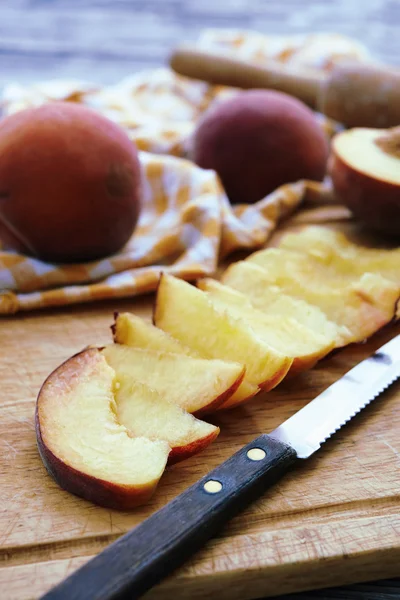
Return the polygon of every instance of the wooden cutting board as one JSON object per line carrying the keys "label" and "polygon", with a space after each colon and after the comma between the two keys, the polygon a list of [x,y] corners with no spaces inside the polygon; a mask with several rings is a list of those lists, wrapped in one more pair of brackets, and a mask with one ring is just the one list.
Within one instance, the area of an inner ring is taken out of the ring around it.
{"label": "wooden cutting board", "polygon": [[[249,405],[209,419],[223,430],[216,442],[200,455],[167,469],[150,504],[131,512],[112,511],[95,506],[60,489],[43,467],[36,448],[34,428],[34,409],[36,396],[45,377],[66,358],[91,343],[109,343],[113,310],[131,310],[140,315],[150,316],[152,295],[138,300],[118,301],[21,315],[0,320],[0,476],[0,599],[5,600],[36,598],[88,560],[119,536],[133,527],[260,433],[270,431],[386,341],[400,332],[400,325],[388,327],[365,344],[347,348],[324,360],[313,370],[281,385],[268,395],[261,395]],[[314,456],[294,471],[226,527],[224,531],[175,574],[145,596],[153,600],[193,600],[202,598],[240,600],[400,575],[400,386],[398,382],[345,427]]]}

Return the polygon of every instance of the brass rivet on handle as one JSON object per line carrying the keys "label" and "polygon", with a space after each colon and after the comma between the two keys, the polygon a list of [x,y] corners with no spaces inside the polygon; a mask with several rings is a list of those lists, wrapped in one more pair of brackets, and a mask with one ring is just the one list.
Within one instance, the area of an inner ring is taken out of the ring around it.
{"label": "brass rivet on handle", "polygon": [[266,455],[266,453],[263,449],[259,448],[252,448],[247,452],[247,456],[250,460],[255,461],[259,461],[264,459]]}
{"label": "brass rivet on handle", "polygon": [[222,489],[222,485],[219,481],[213,480],[209,480],[203,485],[204,489],[207,493],[214,494],[220,492]]}

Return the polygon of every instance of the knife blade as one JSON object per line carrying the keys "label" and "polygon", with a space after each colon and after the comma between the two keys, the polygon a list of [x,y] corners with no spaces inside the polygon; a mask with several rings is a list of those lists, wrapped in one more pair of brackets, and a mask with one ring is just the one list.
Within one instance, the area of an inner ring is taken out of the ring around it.
{"label": "knife blade", "polygon": [[321,447],[319,446],[368,404],[399,376],[400,346],[400,334],[369,357],[358,364],[313,400],[269,434],[276,439],[289,444],[296,450],[298,458],[307,458]]}
{"label": "knife blade", "polygon": [[261,494],[297,462],[304,460],[320,448],[321,444],[400,377],[400,334],[347,373],[268,435],[262,434],[132,530],[120,538],[58,585],[43,596],[41,600],[132,600],[138,598],[182,564],[229,520]]}

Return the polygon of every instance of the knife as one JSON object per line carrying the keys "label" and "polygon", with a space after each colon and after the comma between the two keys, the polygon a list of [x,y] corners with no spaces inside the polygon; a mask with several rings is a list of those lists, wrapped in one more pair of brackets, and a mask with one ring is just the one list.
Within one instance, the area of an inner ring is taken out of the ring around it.
{"label": "knife", "polygon": [[263,434],[248,444],[134,529],[123,536],[42,597],[42,600],[132,600],[138,598],[185,561],[237,513],[263,492],[297,462],[306,459],[319,449],[321,444],[388,387],[400,376],[400,334],[357,365],[322,393],[269,434]]}

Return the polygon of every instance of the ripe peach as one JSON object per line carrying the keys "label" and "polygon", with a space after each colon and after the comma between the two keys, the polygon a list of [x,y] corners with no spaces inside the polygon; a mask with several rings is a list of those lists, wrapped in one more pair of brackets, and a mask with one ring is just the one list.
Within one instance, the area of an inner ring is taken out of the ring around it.
{"label": "ripe peach", "polygon": [[115,253],[128,241],[136,225],[140,209],[140,167],[136,148],[122,129],[111,121],[88,108],[68,102],[56,102],[16,113],[0,121],[0,237],[7,247],[49,261],[60,262],[89,261]]}
{"label": "ripe peach", "polygon": [[400,236],[400,126],[388,130],[364,128],[353,128],[336,135],[333,140],[329,169],[335,192],[338,197],[367,228],[387,235]]}
{"label": "ripe peach", "polygon": [[280,185],[302,179],[323,180],[328,156],[328,143],[327,138],[311,110],[303,103],[287,94],[268,90],[251,90],[241,92],[229,99],[209,109],[200,120],[195,132],[193,142],[193,159],[202,168],[213,169],[219,174],[228,196],[233,203],[252,203],[261,199]]}

